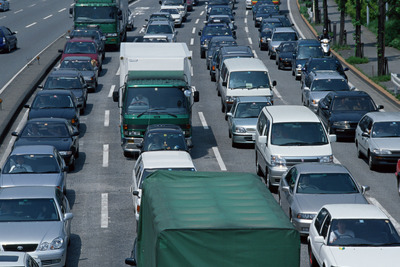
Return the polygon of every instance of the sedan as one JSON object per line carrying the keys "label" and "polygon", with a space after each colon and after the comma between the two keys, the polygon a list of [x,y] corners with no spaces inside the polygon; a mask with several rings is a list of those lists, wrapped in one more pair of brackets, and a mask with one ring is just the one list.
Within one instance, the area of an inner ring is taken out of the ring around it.
{"label": "sedan", "polygon": [[34,259],[29,253],[26,252],[6,251],[0,251],[0,266],[11,267],[41,267],[43,266],[39,258],[35,257]]}
{"label": "sedan", "polygon": [[181,27],[183,19],[182,14],[177,8],[163,8],[159,11],[162,13],[168,13],[170,14],[175,26],[177,27]]}
{"label": "sedan", "polygon": [[0,188],[20,186],[47,186],[56,187],[60,190],[66,193],[66,181],[68,168],[65,165],[64,161],[58,151],[53,146],[43,145],[37,145],[33,146],[21,146],[14,149],[8,157],[1,171]]}
{"label": "sedan", "polygon": [[0,11],[4,12],[5,11],[9,10],[10,6],[10,2],[7,0],[0,0]]}
{"label": "sedan", "polygon": [[400,112],[372,112],[364,115],[358,124],[356,130],[355,140],[358,157],[366,156],[368,160],[369,169],[373,169],[378,165],[395,165],[400,157]]}
{"label": "sedan", "polygon": [[276,49],[276,65],[278,65],[278,69],[287,69],[287,68],[291,69],[292,67],[292,60],[293,54],[296,48],[297,42],[292,41],[288,41],[286,42],[282,42]]}
{"label": "sedan", "polygon": [[311,221],[315,216],[321,207],[326,204],[353,203],[367,204],[368,203],[363,194],[370,189],[367,185],[360,187],[350,173],[344,166],[336,164],[318,163],[302,163],[294,166],[281,176],[279,188],[279,202],[284,211],[286,212],[294,225],[299,232],[304,235],[308,234]]}
{"label": "sedan", "polygon": [[205,25],[201,31],[200,30],[198,34],[200,37],[200,46],[201,44],[200,50],[200,54],[201,58],[205,58],[206,56],[206,52],[208,49],[208,45],[212,37],[219,36],[230,36],[234,38],[235,38],[234,34],[233,33],[228,26],[224,23],[216,24],[218,23],[214,24]]}
{"label": "sedan", "polygon": [[87,85],[88,89],[88,91],[93,92],[95,92],[98,85],[98,76],[99,74],[98,67],[93,65],[90,57],[78,56],[74,57],[65,57],[63,61],[61,63],[59,67],[61,69],[70,68],[76,69],[81,72]]}
{"label": "sedan", "polygon": [[43,265],[47,266],[58,267],[66,266],[67,248],[70,242],[71,226],[71,222],[73,215],[70,211],[70,207],[67,199],[59,190],[49,187],[31,186],[28,187],[0,188],[0,245],[2,249],[7,252],[16,251],[29,252],[32,257],[39,258]]}
{"label": "sedan", "polygon": [[17,41],[16,32],[13,32],[8,28],[4,26],[0,26],[0,51],[5,51],[9,53],[13,49],[17,49]]}
{"label": "sedan", "polygon": [[167,36],[169,41],[172,42],[176,42],[177,38],[176,40],[177,31],[175,31],[174,27],[167,21],[151,21],[146,27],[145,31],[145,35],[153,35],[151,36],[158,35]]}
{"label": "sedan", "polygon": [[57,118],[42,118],[40,119],[33,119],[28,121],[20,133],[14,132],[11,134],[17,138],[13,147],[29,145],[52,145],[59,151],[67,165],[72,170],[74,169],[76,160],[79,156],[79,131],[66,120]]}
{"label": "sedan", "polygon": [[387,215],[377,207],[371,204],[332,204],[323,206],[311,223],[308,241],[309,264],[313,267],[318,266],[342,266],[363,267],[392,266],[397,261],[400,250],[400,237]]}

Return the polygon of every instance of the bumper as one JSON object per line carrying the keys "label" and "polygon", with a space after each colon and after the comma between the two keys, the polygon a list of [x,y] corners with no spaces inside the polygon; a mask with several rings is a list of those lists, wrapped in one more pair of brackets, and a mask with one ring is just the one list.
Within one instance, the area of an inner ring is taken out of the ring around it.
{"label": "bumper", "polygon": [[341,127],[331,126],[330,134],[336,134],[337,136],[344,137],[354,137],[355,135],[355,128],[347,128]]}
{"label": "bumper", "polygon": [[66,251],[63,247],[62,249],[49,251],[40,251],[30,252],[29,254],[34,257],[38,257],[41,261],[43,266],[46,267],[61,267],[65,265],[66,259]]}
{"label": "bumper", "polygon": [[308,235],[309,233],[309,228],[312,221],[313,220],[305,219],[292,218],[292,222],[294,226],[298,231],[301,235]]}
{"label": "bumper", "polygon": [[399,160],[399,156],[398,154],[390,155],[384,155],[371,153],[373,165],[393,165],[397,164],[398,158]]}
{"label": "bumper", "polygon": [[301,77],[301,72],[302,74],[301,68],[303,67],[300,68],[296,67],[295,72],[295,76],[297,77]]}
{"label": "bumper", "polygon": [[140,148],[137,147],[137,145],[141,143],[143,139],[144,138],[142,138],[127,137],[122,140],[122,147],[125,155],[129,155],[133,156],[136,154],[140,153]]}
{"label": "bumper", "polygon": [[254,144],[255,142],[254,138],[255,134],[249,133],[232,133],[232,139],[234,143],[250,144]]}
{"label": "bumper", "polygon": [[279,61],[281,65],[281,69],[282,68],[286,69],[287,68],[291,69],[292,65],[291,61],[279,60],[278,63]]}
{"label": "bumper", "polygon": [[275,166],[271,168],[269,168],[270,179],[270,183],[274,186],[279,186],[280,180],[282,175],[286,172],[287,168],[286,166],[281,166]]}
{"label": "bumper", "polygon": [[119,45],[121,41],[119,37],[118,36],[114,36],[112,37],[106,37],[106,45]]}

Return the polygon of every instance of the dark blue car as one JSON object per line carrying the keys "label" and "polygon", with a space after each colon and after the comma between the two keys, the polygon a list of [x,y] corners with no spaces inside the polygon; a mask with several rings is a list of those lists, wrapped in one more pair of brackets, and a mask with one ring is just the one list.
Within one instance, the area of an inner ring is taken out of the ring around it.
{"label": "dark blue car", "polygon": [[200,37],[200,42],[201,46],[200,53],[201,58],[205,58],[206,52],[208,49],[208,45],[212,37],[219,36],[232,36],[233,38],[237,38],[236,37],[228,26],[224,23],[219,23],[221,24],[211,24],[204,26],[204,28],[198,33]]}
{"label": "dark blue car", "polygon": [[14,49],[17,49],[17,38],[15,35],[16,33],[11,31],[10,29],[4,26],[0,26],[0,51],[4,51],[9,52]]}

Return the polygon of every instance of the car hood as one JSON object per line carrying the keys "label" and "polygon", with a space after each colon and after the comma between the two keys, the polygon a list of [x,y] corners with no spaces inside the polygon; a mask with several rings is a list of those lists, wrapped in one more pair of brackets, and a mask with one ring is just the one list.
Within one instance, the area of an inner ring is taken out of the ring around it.
{"label": "car hood", "polygon": [[323,205],[330,204],[351,204],[353,203],[366,204],[368,203],[364,197],[364,196],[359,193],[355,193],[353,194],[296,194],[295,199],[300,212],[313,213],[317,214]]}
{"label": "car hood", "polygon": [[51,145],[57,148],[58,151],[66,151],[70,150],[72,139],[70,138],[61,138],[55,137],[55,138],[45,136],[47,137],[32,137],[20,138],[15,142],[14,146],[31,145]]}
{"label": "car hood", "polygon": [[300,64],[303,66],[304,66],[304,65],[308,59],[309,58],[305,59],[300,59],[296,58],[296,66]]}
{"label": "car hood", "polygon": [[95,72],[92,70],[80,70],[80,71],[84,77],[90,77],[95,76]]}
{"label": "car hood", "polygon": [[325,97],[330,91],[311,91],[310,94],[311,99],[317,100],[321,100],[320,99]]}
{"label": "car hood", "polygon": [[74,96],[78,98],[83,97],[83,89],[70,89],[70,90],[73,94]]}
{"label": "car hood", "polygon": [[382,149],[388,149],[394,151],[399,151],[400,149],[400,137],[393,137],[391,138],[372,138],[370,139],[374,146],[375,147]]}
{"label": "car hood", "polygon": [[363,115],[367,113],[369,111],[332,111],[330,119],[330,121],[334,122],[335,121],[344,121],[355,122],[359,122]]}
{"label": "car hood", "polygon": [[283,58],[288,58],[292,59],[293,57],[293,52],[281,52],[280,51],[279,56]]}
{"label": "car hood", "polygon": [[99,55],[97,54],[90,54],[82,53],[79,53],[75,54],[62,54],[62,58],[61,61],[66,57],[82,56],[86,57],[90,57],[90,58],[95,60],[98,61],[99,59]]}
{"label": "car hood", "polygon": [[37,222],[0,222],[0,228],[1,244],[39,244],[44,241],[51,242],[55,238],[63,235],[63,222],[59,221],[43,221]]}
{"label": "car hood", "polygon": [[271,47],[277,48],[281,43],[282,42],[284,41],[275,41],[271,40],[270,43]]}
{"label": "car hood", "polygon": [[255,118],[233,118],[233,124],[236,126],[241,126],[246,127],[244,126],[250,127],[254,127],[255,129],[257,122],[258,118],[257,117]]}
{"label": "car hood", "polygon": [[25,186],[54,186],[54,187],[62,185],[62,177],[61,173],[19,173],[21,174],[15,173],[17,174],[2,174],[1,176],[0,183],[1,187]]}
{"label": "car hood", "polygon": [[398,256],[400,252],[400,247],[353,247],[333,246],[329,246],[328,250],[335,261],[332,265],[339,266],[366,267],[385,266],[392,266],[395,260]]}
{"label": "car hood", "polygon": [[68,120],[75,118],[77,114],[75,108],[47,108],[45,109],[31,109],[29,113],[29,119],[40,118],[49,118],[47,117],[56,118],[64,118]]}
{"label": "car hood", "polygon": [[282,146],[272,145],[272,143],[270,147],[271,151],[271,154],[275,155],[275,154],[284,156],[285,157],[303,158],[310,157],[315,158],[315,157],[332,155],[332,151],[331,146],[328,142],[328,144],[322,145],[299,146]]}

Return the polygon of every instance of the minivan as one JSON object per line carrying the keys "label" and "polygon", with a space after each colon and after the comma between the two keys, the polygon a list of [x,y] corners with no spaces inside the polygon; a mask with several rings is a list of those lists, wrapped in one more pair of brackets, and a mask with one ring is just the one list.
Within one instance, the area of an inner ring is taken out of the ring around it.
{"label": "minivan", "polygon": [[328,135],[322,123],[316,114],[306,107],[297,105],[280,105],[276,106],[267,106],[263,108],[259,115],[256,127],[255,140],[255,144],[256,164],[257,174],[265,178],[267,186],[271,189],[276,189],[280,182],[281,177],[288,168],[296,164],[306,162],[315,162],[328,163],[333,162],[333,157],[331,143],[336,141],[336,135]]}
{"label": "minivan", "polygon": [[271,82],[268,69],[260,59],[252,58],[232,58],[230,59],[226,59],[222,65],[217,85],[218,94],[221,95],[221,100],[222,112],[228,112],[231,108],[235,97],[244,96],[266,96],[271,98],[271,102],[273,103],[273,92],[272,88],[276,86],[276,81]]}

